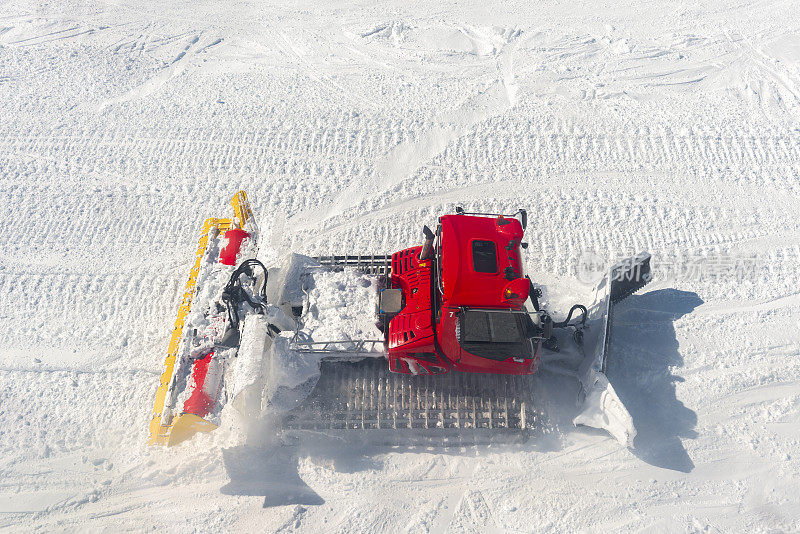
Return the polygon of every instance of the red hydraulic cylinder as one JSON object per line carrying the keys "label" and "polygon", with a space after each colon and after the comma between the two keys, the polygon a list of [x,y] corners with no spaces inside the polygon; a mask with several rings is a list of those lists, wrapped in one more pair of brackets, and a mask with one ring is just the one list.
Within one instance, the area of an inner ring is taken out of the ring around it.
{"label": "red hydraulic cylinder", "polygon": [[219,262],[224,265],[232,266],[236,264],[236,260],[242,244],[244,240],[250,237],[249,233],[239,228],[234,228],[227,231],[224,236],[229,241],[223,248],[220,253]]}
{"label": "red hydraulic cylinder", "polygon": [[221,369],[216,369],[223,364],[214,359],[214,351],[212,350],[204,357],[193,362],[191,372],[190,385],[192,391],[189,397],[184,403],[183,412],[193,414],[203,418],[210,413],[214,408],[222,376]]}

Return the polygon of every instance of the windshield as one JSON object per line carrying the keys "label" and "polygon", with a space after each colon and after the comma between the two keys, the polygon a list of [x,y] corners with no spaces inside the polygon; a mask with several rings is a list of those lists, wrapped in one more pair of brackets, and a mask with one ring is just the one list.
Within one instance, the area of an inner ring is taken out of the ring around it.
{"label": "windshield", "polygon": [[497,360],[504,360],[511,357],[524,358],[532,358],[531,342],[525,334],[531,330],[533,326],[530,317],[526,314],[498,311],[467,310],[462,313],[459,319],[459,341],[463,349],[474,355]]}

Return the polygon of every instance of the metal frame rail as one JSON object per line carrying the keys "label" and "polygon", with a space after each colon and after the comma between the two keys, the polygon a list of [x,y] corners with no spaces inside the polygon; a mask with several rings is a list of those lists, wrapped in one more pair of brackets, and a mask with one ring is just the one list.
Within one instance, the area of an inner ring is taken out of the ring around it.
{"label": "metal frame rail", "polygon": [[344,255],[318,256],[313,258],[323,266],[335,269],[342,269],[346,267],[352,267],[367,274],[380,275],[387,275],[390,271],[391,259],[391,255],[367,254],[363,255]]}

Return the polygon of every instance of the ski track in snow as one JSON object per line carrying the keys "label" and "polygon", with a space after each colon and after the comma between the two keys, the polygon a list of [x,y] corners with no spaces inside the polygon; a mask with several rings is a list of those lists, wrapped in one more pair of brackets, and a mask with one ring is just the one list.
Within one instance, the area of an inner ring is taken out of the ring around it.
{"label": "ski track in snow", "polygon": [[[463,4],[449,8],[422,5],[346,6],[126,2],[35,4],[14,0],[0,5],[0,331],[0,530],[61,530],[522,532],[635,530],[702,531],[800,530],[800,269],[800,30],[793,1],[631,6],[625,3]],[[249,194],[259,224],[276,249],[311,254],[390,252],[420,241],[420,226],[459,205],[478,212],[530,209],[528,271],[548,285],[545,298],[557,313],[588,294],[576,271],[580,254],[592,250],[608,260],[645,249],[653,253],[656,280],[617,309],[609,375],[639,429],[635,450],[623,450],[604,433],[570,427],[574,391],[547,370],[533,380],[544,431],[524,445],[453,450],[304,448],[287,461],[278,450],[241,448],[225,428],[170,450],[146,448],[146,428],[171,326],[203,218],[227,215],[227,199],[241,187]],[[253,493],[223,490],[237,480],[236,459],[254,468],[245,478]],[[706,270],[686,268],[686,261],[704,257]]]}

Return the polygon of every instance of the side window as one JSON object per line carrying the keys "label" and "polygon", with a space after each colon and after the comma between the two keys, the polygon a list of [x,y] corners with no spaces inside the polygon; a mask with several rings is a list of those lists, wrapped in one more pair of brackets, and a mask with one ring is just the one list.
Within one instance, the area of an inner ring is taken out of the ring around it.
{"label": "side window", "polygon": [[494,273],[498,272],[496,247],[494,241],[476,240],[472,242],[473,267],[475,271],[481,273]]}

